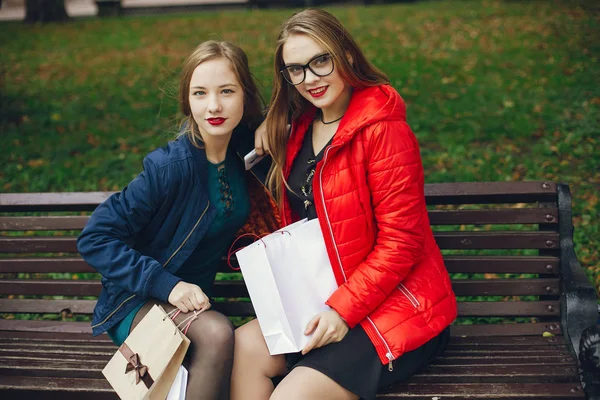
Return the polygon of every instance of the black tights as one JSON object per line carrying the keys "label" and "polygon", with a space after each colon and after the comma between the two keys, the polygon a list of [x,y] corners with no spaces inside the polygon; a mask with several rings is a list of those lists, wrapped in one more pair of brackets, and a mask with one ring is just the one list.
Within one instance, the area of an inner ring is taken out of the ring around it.
{"label": "black tights", "polygon": [[[188,378],[186,396],[186,400],[212,400],[229,399],[230,381],[233,361],[234,341],[234,329],[228,318],[217,311],[209,310],[198,315],[191,325],[186,336],[190,339],[191,343],[183,363],[188,371]],[[152,307],[156,304],[160,305],[168,312],[175,308],[171,305],[155,300],[150,300],[139,310],[134,319],[131,330],[135,327]],[[181,313],[174,319],[177,325],[192,314]]]}

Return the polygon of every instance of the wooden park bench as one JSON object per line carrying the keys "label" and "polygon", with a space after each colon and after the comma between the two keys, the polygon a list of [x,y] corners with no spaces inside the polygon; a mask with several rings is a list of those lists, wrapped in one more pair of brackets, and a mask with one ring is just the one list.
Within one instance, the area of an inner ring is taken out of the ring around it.
{"label": "wooden park bench", "polygon": [[[598,316],[596,295],[574,253],[570,194],[567,185],[548,182],[502,182],[498,183],[448,183],[426,185],[431,220],[459,301],[459,320],[451,327],[452,337],[447,351],[429,367],[411,378],[380,393],[380,398],[439,399],[585,399],[579,372],[580,338],[584,329],[596,325]],[[78,255],[75,238],[88,219],[89,213],[111,193],[54,193],[0,194],[0,371],[0,399],[115,399],[116,395],[100,372],[116,349],[106,335],[92,337],[89,323],[82,320],[91,315],[100,287],[98,276]],[[215,296],[221,299],[213,306],[230,316],[251,316],[253,311],[239,274],[216,282]],[[586,391],[598,390],[598,382],[590,383],[594,362],[583,362],[588,365]],[[222,274],[234,273],[223,262]]]}

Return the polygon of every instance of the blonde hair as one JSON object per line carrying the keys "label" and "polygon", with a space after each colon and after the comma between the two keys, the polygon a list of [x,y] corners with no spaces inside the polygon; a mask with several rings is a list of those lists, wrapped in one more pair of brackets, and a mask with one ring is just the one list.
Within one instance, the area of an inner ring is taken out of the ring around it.
{"label": "blonde hair", "polygon": [[290,36],[295,35],[306,35],[321,45],[331,54],[334,64],[343,80],[352,88],[365,88],[389,83],[387,76],[368,61],[350,34],[335,16],[326,11],[318,9],[307,9],[293,15],[282,24],[276,47],[274,61],[274,77],[272,94],[268,113],[266,119],[266,126],[268,134],[268,143],[273,162],[267,178],[267,185],[279,203],[281,204],[285,181],[283,174],[283,167],[285,162],[288,133],[287,125],[289,116],[294,120],[303,114],[310,105],[309,101],[303,98],[295,88],[286,82],[279,71],[284,65],[282,53],[283,47]]}
{"label": "blonde hair", "polygon": [[242,87],[244,94],[244,114],[239,125],[245,125],[253,132],[260,123],[262,118],[262,106],[263,102],[250,70],[247,56],[241,48],[229,42],[212,40],[201,43],[185,61],[182,68],[178,96],[180,108],[183,115],[179,136],[187,135],[194,145],[201,148],[203,141],[198,127],[192,115],[189,97],[191,79],[194,71],[201,63],[218,58],[224,58],[230,62],[233,71]]}

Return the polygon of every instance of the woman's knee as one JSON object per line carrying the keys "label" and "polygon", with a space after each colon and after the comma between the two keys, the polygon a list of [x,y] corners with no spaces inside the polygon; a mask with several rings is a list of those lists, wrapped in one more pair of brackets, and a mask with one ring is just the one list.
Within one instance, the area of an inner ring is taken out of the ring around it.
{"label": "woman's knee", "polygon": [[207,311],[199,315],[197,321],[192,322],[187,335],[191,342],[197,344],[205,344],[210,348],[220,351],[226,350],[230,347],[233,351],[234,337],[234,328],[230,320],[225,316],[215,311]]}
{"label": "woman's knee", "polygon": [[255,320],[235,330],[235,350],[234,363],[240,366],[246,366],[251,365],[251,367],[259,370],[265,375],[272,377],[283,375],[286,371],[285,357],[282,355],[272,356],[269,352],[263,337],[259,326],[256,320]]}

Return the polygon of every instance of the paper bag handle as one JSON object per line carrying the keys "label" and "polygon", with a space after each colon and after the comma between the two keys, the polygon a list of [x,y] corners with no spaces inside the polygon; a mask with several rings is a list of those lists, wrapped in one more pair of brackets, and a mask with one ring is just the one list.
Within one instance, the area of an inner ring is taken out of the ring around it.
{"label": "paper bag handle", "polygon": [[234,246],[238,241],[239,240],[244,237],[252,237],[258,240],[261,240],[265,246],[266,248],[266,245],[264,241],[262,241],[262,237],[268,235],[268,233],[262,236],[252,233],[248,233],[240,235],[236,238],[230,247],[229,251],[228,252],[227,263],[230,268],[235,271],[239,271],[240,269],[241,268],[236,268],[231,265],[231,256],[235,254],[239,251],[246,247],[246,246],[233,250]]}
{"label": "paper bag handle", "polygon": [[[184,335],[186,335],[193,321],[197,319],[199,314],[204,311],[211,307],[209,306],[198,311],[194,310],[192,315],[182,321],[180,324],[176,325],[177,330],[181,325],[186,324],[182,330],[181,330]],[[173,321],[182,311],[176,308],[167,313],[164,319],[168,317]]]}

